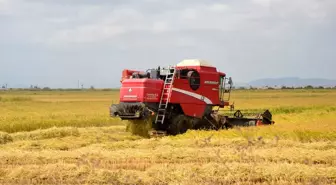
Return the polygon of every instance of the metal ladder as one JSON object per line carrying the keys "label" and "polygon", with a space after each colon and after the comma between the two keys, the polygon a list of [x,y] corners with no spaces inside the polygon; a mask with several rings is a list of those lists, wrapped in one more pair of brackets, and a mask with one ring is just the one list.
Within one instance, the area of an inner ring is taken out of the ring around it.
{"label": "metal ladder", "polygon": [[166,112],[170,98],[172,89],[172,85],[174,81],[175,75],[175,67],[169,66],[164,83],[160,101],[158,110],[155,123],[159,123],[163,124],[166,114]]}

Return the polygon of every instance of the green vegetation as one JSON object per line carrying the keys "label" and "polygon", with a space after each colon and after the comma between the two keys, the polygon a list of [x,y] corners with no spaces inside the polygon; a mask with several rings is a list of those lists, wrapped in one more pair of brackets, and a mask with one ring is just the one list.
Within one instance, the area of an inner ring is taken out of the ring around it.
{"label": "green vegetation", "polygon": [[234,90],[231,95],[237,109],[242,109],[251,112],[261,112],[268,108],[274,115],[275,125],[215,131],[189,131],[182,135],[150,139],[130,134],[127,130],[137,130],[141,134],[147,125],[130,125],[117,119],[110,119],[108,109],[112,101],[118,102],[118,92],[110,90],[70,91],[41,91],[0,91],[0,184],[164,184],[336,184],[336,89],[304,89]]}

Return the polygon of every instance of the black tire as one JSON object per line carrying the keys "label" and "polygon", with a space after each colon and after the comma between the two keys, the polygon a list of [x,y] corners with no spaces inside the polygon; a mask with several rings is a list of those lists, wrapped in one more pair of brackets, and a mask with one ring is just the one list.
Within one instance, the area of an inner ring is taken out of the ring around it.
{"label": "black tire", "polygon": [[167,133],[171,135],[176,135],[186,133],[188,129],[192,129],[192,125],[190,121],[188,120],[186,116],[182,115],[179,115],[172,119],[172,120],[169,126],[168,125]]}

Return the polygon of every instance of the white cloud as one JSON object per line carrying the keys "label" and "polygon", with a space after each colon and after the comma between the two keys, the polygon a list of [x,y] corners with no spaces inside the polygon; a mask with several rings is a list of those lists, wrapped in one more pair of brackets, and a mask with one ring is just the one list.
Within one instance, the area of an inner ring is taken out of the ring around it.
{"label": "white cloud", "polygon": [[169,25],[165,22],[163,21],[157,21],[159,22],[154,22],[153,25],[152,30],[154,33],[165,32],[169,31],[170,29]]}
{"label": "white cloud", "polygon": [[228,10],[229,10],[230,6],[229,8],[229,5],[221,3],[216,3],[211,5],[210,4],[209,8],[211,11],[222,12]]}
{"label": "white cloud", "polygon": [[12,13],[13,6],[13,2],[9,0],[0,0],[0,16],[1,14],[4,15],[11,15]]}
{"label": "white cloud", "polygon": [[272,0],[252,0],[253,3],[266,7],[269,7],[272,2]]}
{"label": "white cloud", "polygon": [[[135,67],[143,67],[142,62],[149,64],[150,60],[171,62],[186,57],[198,57],[207,58],[230,73],[241,76],[246,79],[255,78],[259,75],[273,75],[269,70],[269,66],[279,69],[274,73],[283,71],[287,74],[312,74],[308,64],[300,67],[306,69],[298,71],[293,64],[297,61],[305,61],[313,65],[324,60],[330,62],[333,55],[324,51],[334,51],[336,40],[331,30],[336,27],[336,0],[298,0],[294,1],[276,0],[238,0],[234,1],[218,0],[207,1],[197,0],[120,0],[116,1],[102,0],[75,0],[71,1],[63,0],[0,0],[0,56],[12,61],[20,61],[28,63],[35,60],[71,63],[82,61],[92,68],[89,64],[98,57],[103,66],[108,66],[114,74],[119,74],[118,69],[110,65],[112,58],[116,61],[128,61]],[[14,57],[8,53],[8,45],[12,45],[15,51],[21,49],[20,53],[30,53],[25,55]],[[40,58],[41,52],[26,52],[38,46],[46,56]],[[76,66],[69,64],[69,69],[73,70]],[[264,72],[250,74],[251,70]],[[247,69],[240,67],[253,64]],[[319,59],[317,63],[314,57]],[[134,60],[141,62],[135,63]]]}
{"label": "white cloud", "polygon": [[90,25],[80,26],[74,29],[64,30],[59,31],[54,34],[49,40],[49,44],[54,45],[54,44],[71,43],[76,43],[74,44],[83,43],[98,43],[117,36],[120,34],[125,33],[125,29],[121,26],[112,25],[100,24],[93,24],[95,25]]}
{"label": "white cloud", "polygon": [[[100,12],[98,11],[100,7],[95,7],[95,11],[89,8],[85,8],[84,12],[80,11],[78,13],[81,17],[89,19],[82,24],[68,26],[71,28],[60,29],[53,31],[47,42],[51,45],[59,45],[63,43],[67,45],[71,43],[94,43],[105,42],[118,36],[119,35],[135,30],[139,30],[143,27],[144,17],[141,13],[134,9],[130,8],[122,8],[114,10],[110,12],[106,11],[107,10]],[[95,17],[94,19],[90,18],[91,16]],[[95,15],[96,12],[99,15]]]}
{"label": "white cloud", "polygon": [[[280,0],[271,1],[267,0],[252,0],[251,3],[243,3],[239,1],[232,3],[224,3],[220,1],[212,3],[206,3],[198,1],[185,1],[181,3],[177,1],[162,2],[161,7],[159,1],[147,1],[132,3],[128,6],[127,2],[115,5],[111,4],[78,4],[78,6],[68,6],[62,1],[58,4],[35,0],[31,3],[24,1],[15,1],[17,4],[10,10],[30,22],[31,27],[38,28],[31,32],[29,27],[27,29],[35,40],[48,44],[67,45],[71,43],[109,42],[121,35],[127,33],[133,33],[141,31],[152,33],[159,33],[198,30],[214,30],[226,32],[231,32],[245,30],[258,30],[277,33],[277,29],[290,28],[296,24],[295,20],[312,22],[315,19],[323,20],[329,14],[323,3],[320,3],[316,0],[299,1],[291,2]],[[38,26],[45,26],[45,27],[40,34]],[[1,0],[0,4],[9,4],[9,1]]]}
{"label": "white cloud", "polygon": [[196,9],[187,8],[183,10],[182,9],[181,15],[180,15],[182,19],[190,20],[198,18],[197,17],[197,15],[199,12],[198,13]]}

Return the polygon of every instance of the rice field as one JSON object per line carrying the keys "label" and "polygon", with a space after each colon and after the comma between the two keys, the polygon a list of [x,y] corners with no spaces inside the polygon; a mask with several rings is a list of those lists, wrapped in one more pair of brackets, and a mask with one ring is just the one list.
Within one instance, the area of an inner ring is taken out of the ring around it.
{"label": "rice field", "polygon": [[255,111],[270,110],[276,123],[272,126],[254,127],[215,131],[189,131],[182,135],[148,139],[140,136],[136,136],[126,131],[126,123],[109,117],[109,107],[112,102],[118,102],[118,91],[4,91],[0,93],[0,184],[336,184],[336,90],[317,89],[311,90],[289,90],[233,90],[231,100],[235,102],[236,109],[251,109]]}

